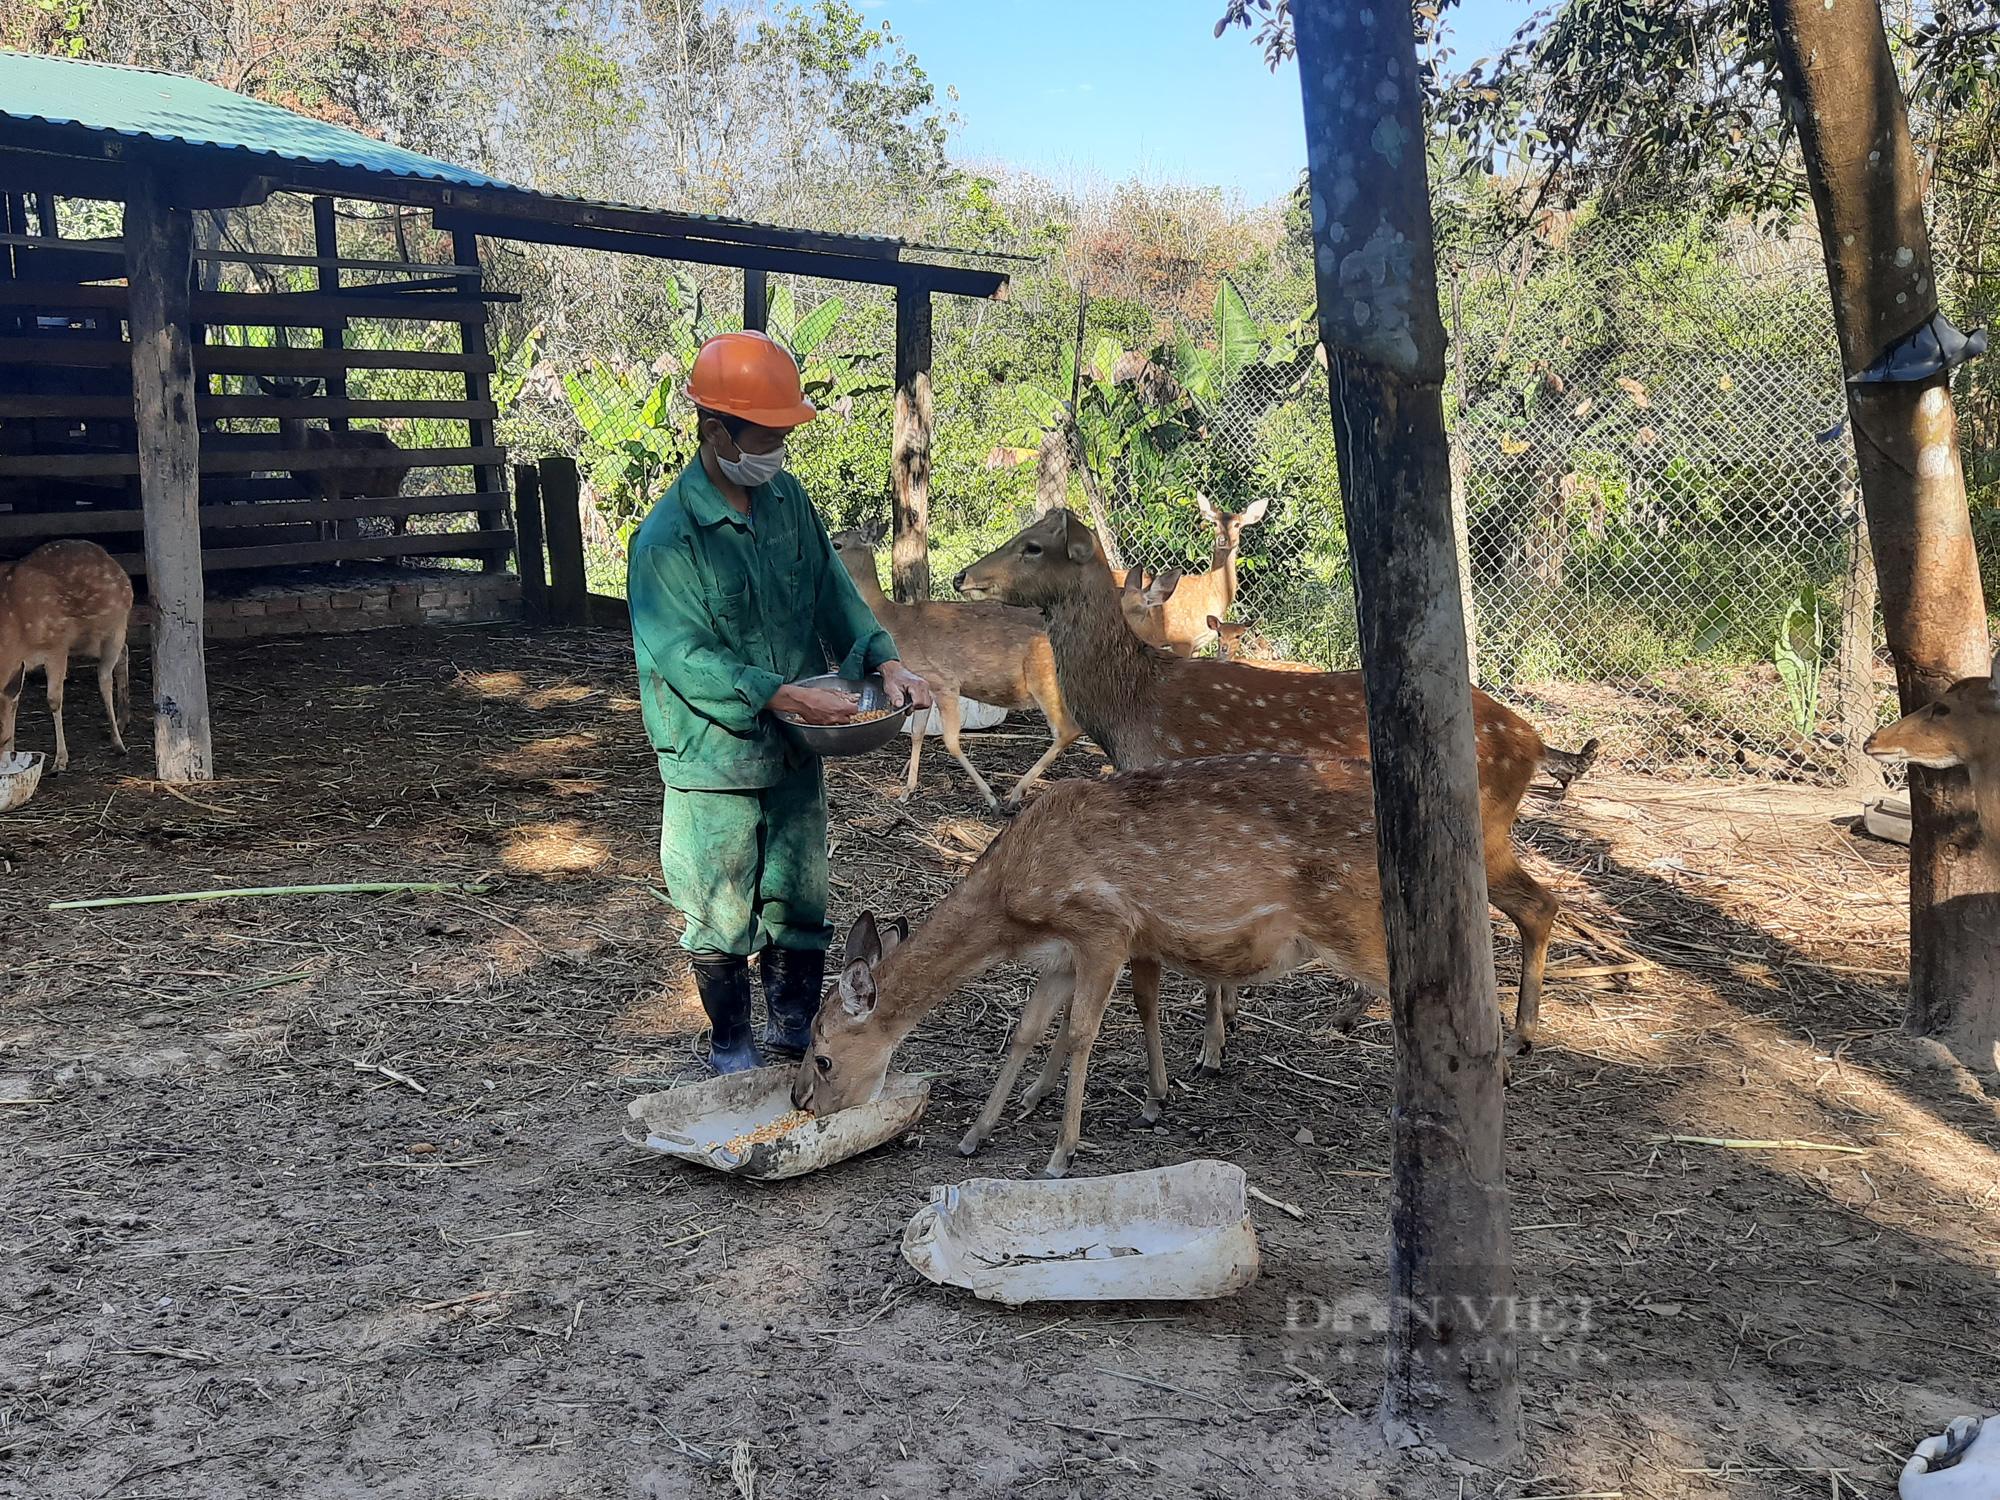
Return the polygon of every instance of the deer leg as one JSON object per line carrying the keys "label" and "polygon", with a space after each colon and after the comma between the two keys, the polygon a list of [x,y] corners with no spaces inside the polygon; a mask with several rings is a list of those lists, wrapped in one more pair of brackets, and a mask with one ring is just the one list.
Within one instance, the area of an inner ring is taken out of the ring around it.
{"label": "deer leg", "polygon": [[1038,694],[1036,701],[1050,727],[1052,738],[1051,745],[1017,782],[1008,795],[1007,804],[1018,808],[1028,788],[1037,782],[1067,747],[1081,737],[1081,730],[1070,717],[1059,697],[1052,703],[1044,702]]}
{"label": "deer leg", "polygon": [[1206,1023],[1202,1049],[1196,1070],[1198,1075],[1212,1077],[1221,1075],[1228,1028],[1236,1011],[1236,986],[1211,984],[1205,987]]}
{"label": "deer leg", "polygon": [[961,1155],[970,1156],[980,1150],[997,1125],[1015,1081],[1033,1047],[1039,1043],[1060,1011],[1066,1009],[1074,983],[1074,974],[1066,963],[1041,975],[1023,1009],[998,1077],[977,1119],[957,1147]]}
{"label": "deer leg", "polygon": [[1067,995],[1055,1018],[1055,1030],[1036,1080],[1023,1095],[1015,1117],[1016,1123],[1026,1120],[1054,1090],[1062,1076],[1067,1062],[1067,1022],[1074,995]]}
{"label": "deer leg", "polygon": [[961,695],[955,691],[947,697],[940,697],[938,701],[942,740],[947,750],[970,777],[989,808],[998,810],[999,802],[980,773],[963,752],[960,740],[962,720]]}
{"label": "deer leg", "polygon": [[68,663],[67,652],[56,652],[49,657],[46,664],[46,694],[48,706],[53,720],[56,749],[53,770],[59,774],[67,770],[68,758],[63,719],[64,689]]}
{"label": "deer leg", "polygon": [[97,664],[97,679],[100,696],[106,715],[110,737],[115,748],[120,755],[127,753],[118,716],[116,681],[123,650],[121,646],[118,650],[101,652]]}
{"label": "deer leg", "polygon": [[1513,1034],[1503,1052],[1511,1055],[1529,1051],[1538,1033],[1540,997],[1554,919],[1561,907],[1556,897],[1522,867],[1505,838],[1491,844],[1487,863],[1490,901],[1513,921],[1520,933],[1522,949],[1520,987]]}
{"label": "deer leg", "polygon": [[1083,955],[1078,964],[1076,986],[1068,1012],[1063,1038],[1068,1057],[1064,1118],[1057,1142],[1043,1175],[1052,1179],[1065,1175],[1079,1146],[1089,1058],[1122,965],[1116,953]]}
{"label": "deer leg", "polygon": [[912,744],[906,771],[905,784],[900,800],[907,801],[913,795],[918,783],[920,761],[926,734],[920,731],[912,734]]}
{"label": "deer leg", "polygon": [[1157,1124],[1164,1115],[1168,1089],[1168,1078],[1160,1022],[1161,967],[1155,960],[1134,957],[1130,963],[1130,976],[1135,1005],[1139,1015],[1146,1044],[1148,1064],[1147,1098],[1142,1110],[1142,1120],[1149,1125]]}
{"label": "deer leg", "polygon": [[130,664],[130,649],[125,631],[121,628],[117,639],[116,664],[113,678],[115,713],[114,721],[117,732],[115,738],[120,750],[124,750],[122,731],[129,724],[131,715]]}

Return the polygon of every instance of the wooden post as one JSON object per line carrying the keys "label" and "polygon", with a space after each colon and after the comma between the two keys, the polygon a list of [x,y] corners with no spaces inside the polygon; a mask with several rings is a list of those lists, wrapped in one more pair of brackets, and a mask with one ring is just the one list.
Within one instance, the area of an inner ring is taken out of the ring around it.
{"label": "wooden post", "polygon": [[1303,96],[1321,336],[1328,353],[1341,485],[1356,583],[1397,1069],[1391,1120],[1391,1221],[1384,1423],[1428,1429],[1458,1457],[1485,1462],[1517,1451],[1520,1440],[1500,1043],[1467,655],[1452,522],[1449,459],[1441,402],[1446,344],[1438,306],[1418,62],[1408,8],[1294,0],[1292,7]]}
{"label": "wooden post", "polygon": [[[474,491],[500,497],[479,510],[481,529],[502,529],[506,523],[505,481],[503,469],[496,465],[475,465],[472,470]],[[484,357],[490,350],[484,313],[461,324],[461,352]],[[459,230],[451,234],[454,264],[480,266],[478,236],[471,231]],[[466,399],[483,402],[491,399],[491,379],[483,369],[465,372]],[[494,423],[488,419],[472,419],[468,424],[470,446],[487,448],[494,444]],[[482,571],[495,572],[505,570],[506,552],[497,550],[482,557]],[[481,290],[482,277],[476,272],[458,278],[460,290],[475,295]]]}
{"label": "wooden post", "polygon": [[[315,256],[331,261],[338,258],[338,231],[334,199],[329,196],[317,196],[312,199]],[[338,293],[341,273],[336,265],[323,265],[317,268],[317,284],[320,292],[328,294]],[[325,392],[329,398],[344,399],[348,394],[346,371],[330,371],[325,377]],[[334,350],[344,347],[344,329],[336,323],[320,329],[323,350]],[[329,431],[347,431],[351,424],[345,416],[335,416],[328,419]]]}
{"label": "wooden post", "polygon": [[[1854,375],[1938,312],[1936,277],[1924,209],[1920,168],[1879,0],[1844,0],[1834,8],[1806,0],[1773,0],[1771,11],[1780,73],[1816,212],[1844,371]],[[1988,675],[1991,648],[1949,377],[1942,370],[1920,382],[1848,383],[1846,397],[1886,633],[1895,663],[1902,709],[1909,713],[1933,701],[1958,679]],[[1909,1031],[1938,1038],[1984,1076],[2000,1071],[2000,830],[1984,829],[1967,771],[1910,768],[1912,818]]]}
{"label": "wooden post", "polygon": [[892,467],[893,507],[892,572],[895,598],[902,603],[927,602],[931,596],[928,551],[928,517],[933,427],[931,294],[927,284],[912,280],[896,289],[895,398]]}
{"label": "wooden post", "polygon": [[743,320],[745,330],[767,331],[768,317],[768,275],[765,270],[745,268],[744,274],[744,302]]}
{"label": "wooden post", "polygon": [[148,591],[154,615],[152,638],[156,768],[160,781],[186,783],[211,779],[213,762],[204,652],[204,585],[198,517],[199,442],[191,339],[192,223],[190,211],[169,205],[161,178],[147,173],[136,178],[124,215],[135,419]]}
{"label": "wooden post", "polygon": [[549,457],[541,460],[539,475],[550,570],[547,598],[549,617],[559,625],[580,626],[588,623],[587,585],[580,509],[580,481],[575,461],[565,457]]}
{"label": "wooden post", "polygon": [[529,619],[538,621],[546,617],[548,584],[543,553],[543,530],[541,489],[539,471],[534,464],[516,464],[514,468],[514,501],[516,570],[521,582],[524,612]]}

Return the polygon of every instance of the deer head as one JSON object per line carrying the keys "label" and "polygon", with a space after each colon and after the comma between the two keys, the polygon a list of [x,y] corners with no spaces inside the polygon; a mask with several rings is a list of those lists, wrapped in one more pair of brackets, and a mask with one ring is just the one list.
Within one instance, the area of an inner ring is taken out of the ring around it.
{"label": "deer head", "polygon": [[863,911],[851,926],[845,941],[843,967],[823,998],[813,1024],[811,1044],[801,1061],[792,1091],[793,1105],[821,1116],[874,1099],[880,1091],[899,1038],[881,1011],[878,972],[884,961],[909,935],[908,921],[900,916],[880,923],[871,911]]}
{"label": "deer head", "polygon": [[1240,548],[1243,530],[1260,522],[1268,511],[1269,500],[1261,498],[1253,502],[1242,511],[1234,513],[1220,510],[1204,495],[1197,495],[1197,510],[1204,520],[1215,529],[1217,538],[1215,549],[1218,555],[1233,557]]}
{"label": "deer head", "polygon": [[1868,754],[1887,761],[1904,761],[1927,768],[1942,769],[1963,766],[1976,769],[2000,763],[2000,653],[1995,654],[1989,677],[1962,679],[1931,703],[1908,714],[1870,736],[1863,747]]}
{"label": "deer head", "polygon": [[1048,609],[1074,591],[1079,577],[1093,570],[1109,578],[1108,567],[1094,532],[1068,509],[1054,509],[957,575],[955,586],[970,599],[991,599],[1031,608]]}

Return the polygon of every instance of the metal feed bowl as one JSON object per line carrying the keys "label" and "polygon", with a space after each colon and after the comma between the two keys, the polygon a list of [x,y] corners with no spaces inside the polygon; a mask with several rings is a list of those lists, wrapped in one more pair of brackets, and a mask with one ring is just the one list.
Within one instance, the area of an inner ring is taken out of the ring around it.
{"label": "metal feed bowl", "polygon": [[[798,743],[818,756],[831,758],[866,754],[898,738],[912,710],[907,704],[900,709],[868,722],[836,725],[807,725],[777,713],[778,720]],[[801,680],[796,686],[859,694],[861,713],[888,707],[887,687],[878,673],[856,680],[829,673]]]}

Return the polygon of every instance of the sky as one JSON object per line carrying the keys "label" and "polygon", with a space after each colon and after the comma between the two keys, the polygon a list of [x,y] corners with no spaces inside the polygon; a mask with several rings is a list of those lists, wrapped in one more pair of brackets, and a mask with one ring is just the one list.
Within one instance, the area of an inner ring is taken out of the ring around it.
{"label": "sky", "polygon": [[[901,34],[935,84],[956,86],[964,124],[955,143],[962,160],[1024,167],[1044,175],[1118,180],[1139,175],[1219,187],[1255,204],[1289,191],[1305,162],[1296,66],[1288,61],[1274,78],[1248,34],[1236,29],[1219,41],[1212,34],[1224,0],[856,0],[874,22],[886,20]],[[1464,0],[1453,16],[1455,68],[1497,50],[1532,10],[1527,0]]]}

